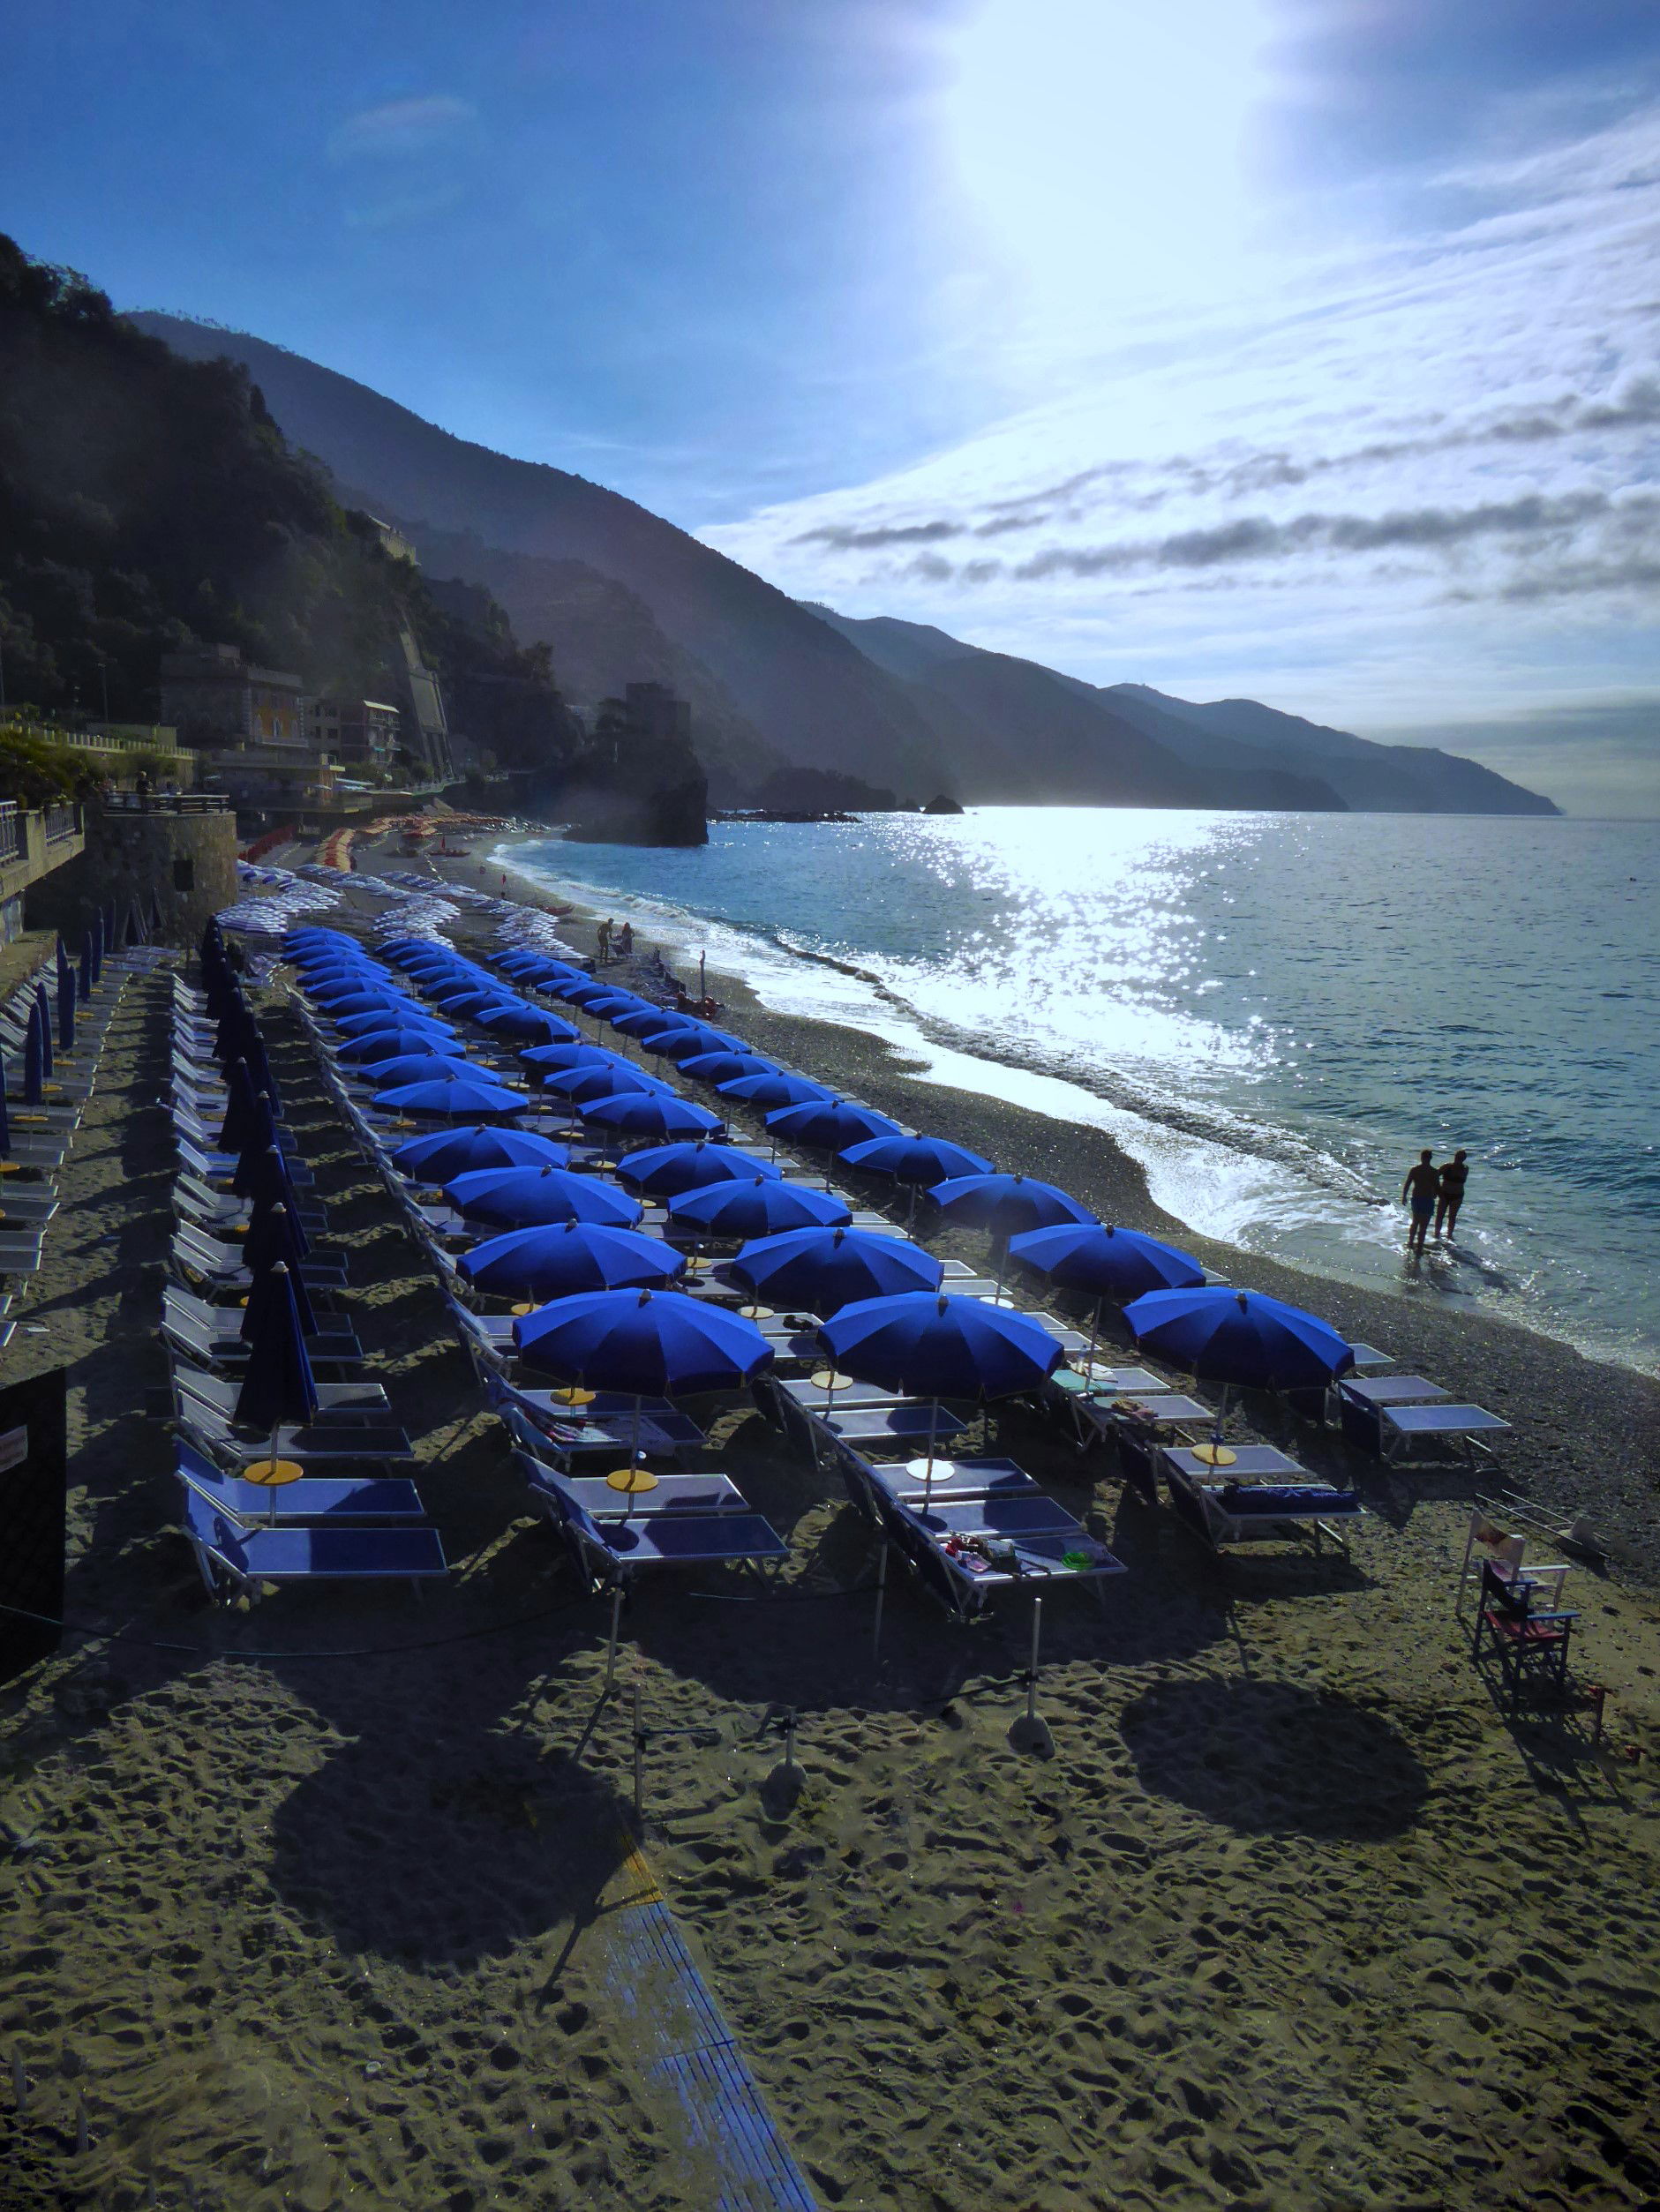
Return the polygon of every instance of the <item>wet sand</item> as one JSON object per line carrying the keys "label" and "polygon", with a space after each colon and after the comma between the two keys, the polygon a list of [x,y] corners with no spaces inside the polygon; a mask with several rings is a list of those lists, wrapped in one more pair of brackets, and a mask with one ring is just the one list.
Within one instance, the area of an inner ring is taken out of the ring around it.
{"label": "wet sand", "polygon": [[[1026,1609],[965,1634],[896,1577],[873,1655],[874,1551],[839,1489],[740,1402],[714,1407],[713,1454],[792,1546],[785,1584],[764,1601],[715,1578],[645,1588],[625,1616],[627,1690],[640,1684],[648,1730],[645,1851],[822,2202],[881,2212],[1071,2212],[1071,2208],[1641,2207],[1660,2193],[1652,2087],[1660,1886],[1660,1646],[1653,1594],[1626,1569],[1574,1578],[1586,1666],[1611,1688],[1604,1755],[1572,1729],[1506,1724],[1472,1667],[1451,1603],[1469,1483],[1457,1470],[1360,1476],[1371,1508],[1346,1560],[1282,1548],[1219,1560],[1029,1411],[1002,1415],[989,1436],[1089,1521],[1128,1563],[1100,1609],[1079,1593],[1048,1608],[1040,1703],[1055,1739],[1048,1760],[1012,1751]],[[132,993],[68,1173],[45,1266],[0,1379],[66,1361],[71,1386],[71,1619],[120,1627],[122,1641],[80,1638],[2,1691],[9,1938],[0,1972],[3,2040],[27,2061],[30,2111],[1,2142],[6,2205],[145,2203],[248,2206],[699,2208],[714,2200],[606,1980],[608,1925],[632,1881],[620,1856],[630,1771],[627,1700],[598,1701],[606,1608],[582,1600],[546,1529],[532,1521],[421,1263],[310,1081],[301,1033],[274,1020],[277,1072],[357,1282],[349,1309],[421,1452],[421,1485],[456,1573],[442,1594],[283,1593],[250,1614],[210,1611],[177,1533],[167,1428],[143,1410],[166,1373],[155,1331],[167,1214],[161,985]],[[1540,1338],[1371,1299],[1363,1331],[1520,1421],[1510,1464],[1573,1503],[1612,1459],[1593,1518],[1643,1493],[1652,1397]],[[722,986],[732,1021],[762,1043],[972,1143],[983,1102],[914,1084],[848,1034],[768,1018]],[[1135,1221],[1136,1172],[1102,1141],[995,1106],[983,1149],[1032,1164]],[[783,1710],[797,1710],[807,1788],[792,1806],[769,1788]],[[92,2143],[75,2152],[78,2095]]]}

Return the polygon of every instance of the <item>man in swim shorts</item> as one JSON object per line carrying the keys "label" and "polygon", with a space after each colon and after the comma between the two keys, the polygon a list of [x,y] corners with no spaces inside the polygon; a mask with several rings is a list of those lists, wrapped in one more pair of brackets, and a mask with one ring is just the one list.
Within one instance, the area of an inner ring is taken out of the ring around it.
{"label": "man in swim shorts", "polygon": [[1459,1149],[1452,1160],[1439,1166],[1437,1207],[1434,1223],[1434,1235],[1452,1240],[1459,1212],[1463,1201],[1468,1172],[1466,1151]]}
{"label": "man in swim shorts", "polygon": [[1402,1185],[1402,1203],[1409,1203],[1411,1217],[1407,1242],[1408,1253],[1423,1252],[1439,1195],[1440,1175],[1433,1163],[1432,1151],[1427,1148],[1422,1151],[1419,1161],[1408,1172]]}

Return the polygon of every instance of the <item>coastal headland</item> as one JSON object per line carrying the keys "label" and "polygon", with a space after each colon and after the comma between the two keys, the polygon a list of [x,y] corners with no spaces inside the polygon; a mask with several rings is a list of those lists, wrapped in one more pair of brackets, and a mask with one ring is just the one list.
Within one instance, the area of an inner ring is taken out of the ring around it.
{"label": "coastal headland", "polygon": [[[290,1119],[352,1269],[351,1315],[416,1448],[454,1576],[438,1597],[284,1593],[249,1614],[208,1612],[175,1520],[156,1320],[169,1218],[165,982],[135,986],[64,1182],[64,1217],[4,1373],[69,1368],[74,1484],[67,1638],[3,1698],[11,1940],[0,1968],[0,2018],[27,2077],[28,2111],[9,2119],[7,2204],[186,2202],[233,2206],[704,2208],[710,2186],[611,1976],[611,1931],[640,1878],[621,1840],[633,1772],[628,1702],[637,1684],[647,1732],[644,1855],[820,2202],[871,2212],[1074,2212],[1078,2207],[1393,2212],[1403,2207],[1643,2207],[1660,2189],[1651,2126],[1660,1856],[1660,1616],[1651,1512],[1660,1390],[1506,1325],[1348,1289],[1198,1241],[1206,1262],[1325,1313],[1514,1421],[1502,1477],[1557,1511],[1584,1511],[1613,1557],[1570,1578],[1585,1660],[1609,1690],[1604,1744],[1506,1722],[1474,1668],[1452,1594],[1473,1488],[1459,1468],[1385,1474],[1299,1431],[1298,1451],[1359,1481],[1368,1510],[1347,1553],[1215,1556],[1033,1413],[997,1414],[982,1433],[1100,1531],[1129,1568],[1105,1601],[1047,1606],[1039,1698],[1055,1754],[1016,1751],[1027,1610],[965,1635],[896,1579],[873,1653],[874,1554],[836,1479],[790,1448],[747,1402],[712,1407],[714,1458],[791,1543],[790,1569],[767,1600],[691,1579],[642,1590],[624,1617],[624,1698],[601,1701],[606,1608],[582,1600],[481,1405],[425,1266],[331,1110],[299,1024],[274,1007],[268,1024]],[[910,1121],[1061,1182],[1110,1218],[1176,1233],[1109,1139],[916,1078],[868,1039],[770,1014],[724,977],[725,1020],[759,1046]],[[768,1788],[791,1711],[806,1782],[792,1804]],[[502,867],[476,858],[436,866],[500,893]],[[348,889],[335,924],[372,913]]]}

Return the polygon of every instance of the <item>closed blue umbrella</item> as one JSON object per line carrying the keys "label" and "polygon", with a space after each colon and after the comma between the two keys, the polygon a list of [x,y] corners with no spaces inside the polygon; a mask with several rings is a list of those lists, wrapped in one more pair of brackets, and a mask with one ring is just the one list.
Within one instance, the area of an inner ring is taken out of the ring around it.
{"label": "closed blue umbrella", "polygon": [[427,1082],[456,1079],[489,1079],[488,1074],[463,1058],[439,1054],[429,1048],[390,1056],[364,1065],[357,1070],[364,1081],[379,1090]]}
{"label": "closed blue umbrella", "polygon": [[43,1076],[49,1081],[53,1077],[55,1064],[50,1004],[43,985],[36,985],[34,995],[32,1018],[38,1024],[41,1042]]}
{"label": "closed blue umbrella", "polygon": [[9,1157],[11,1148],[9,1107],[6,1093],[4,1063],[0,1063],[0,1156]]}
{"label": "closed blue umbrella", "polygon": [[83,933],[79,964],[79,994],[83,1002],[90,999],[94,979],[93,971],[93,943],[90,931]]}
{"label": "closed blue umbrella", "polygon": [[698,1082],[719,1085],[750,1076],[778,1073],[776,1064],[754,1054],[723,1049],[710,1053],[701,1053],[679,1062],[680,1073]]}
{"label": "closed blue umbrella", "polygon": [[439,1081],[419,1082],[376,1093],[372,1102],[377,1108],[397,1114],[472,1120],[522,1113],[529,1102],[523,1095],[480,1079],[449,1078]]}
{"label": "closed blue umbrella", "polygon": [[281,1150],[273,1143],[261,1147],[251,1145],[240,1151],[232,1178],[232,1190],[252,1204],[282,1204],[294,1208],[295,1196]]}
{"label": "closed blue umbrella", "polygon": [[216,1139],[217,1151],[227,1155],[238,1154],[259,1136],[263,1150],[264,1132],[259,1128],[255,1100],[257,1096],[246,1061],[241,1057],[232,1061],[227,1071],[227,1106]]}
{"label": "closed blue umbrella", "polygon": [[303,1317],[297,1294],[297,1280],[285,1265],[276,1264],[255,1278],[242,1332],[249,1344],[248,1363],[237,1401],[237,1420],[274,1432],[285,1422],[309,1423],[315,1416],[319,1401],[305,1346]]}
{"label": "closed blue umbrella", "polygon": [[439,1129],[409,1139],[391,1154],[392,1165],[402,1173],[436,1185],[447,1183],[465,1173],[489,1169],[564,1167],[568,1160],[567,1147],[535,1132],[480,1124]]}
{"label": "closed blue umbrella", "polygon": [[1282,1390],[1322,1386],[1354,1368],[1353,1348],[1331,1326],[1311,1315],[1270,1296],[1220,1286],[1153,1290],[1124,1308],[1124,1318],[1138,1343],[1185,1367],[1199,1377],[1233,1386]]}
{"label": "closed blue umbrella", "polygon": [[905,1293],[935,1290],[943,1278],[943,1263],[932,1255],[904,1239],[838,1226],[806,1228],[772,1235],[745,1245],[732,1263],[733,1273],[776,1306],[807,1307],[819,1314],[830,1314],[849,1304]]}
{"label": "closed blue umbrella", "polygon": [[460,1273],[476,1290],[522,1299],[558,1300],[586,1293],[665,1283],[684,1272],[685,1258],[657,1238],[591,1221],[568,1219],[560,1224],[522,1228],[487,1240],[463,1255],[458,1264]]}
{"label": "closed blue umbrella", "polygon": [[241,1247],[242,1263],[256,1274],[279,1262],[296,1269],[310,1252],[309,1241],[297,1215],[282,1203],[253,1206]]}
{"label": "closed blue umbrella", "polygon": [[29,1107],[40,1106],[44,1101],[44,1057],[37,1011],[32,1003],[25,1038],[23,1103]]}
{"label": "closed blue umbrella", "polygon": [[[101,982],[106,949],[101,912],[95,911],[91,926],[92,971],[94,986]],[[217,948],[220,959],[223,957],[222,937],[220,937]]]}
{"label": "closed blue umbrella", "polygon": [[670,1095],[640,1091],[589,1101],[577,1107],[584,1121],[621,1136],[664,1139],[704,1132],[717,1134],[724,1127],[717,1117],[705,1109]]}
{"label": "closed blue umbrella", "polygon": [[814,1101],[830,1102],[835,1095],[825,1086],[785,1070],[776,1074],[747,1076],[717,1084],[719,1095],[763,1112]]}
{"label": "closed blue umbrella", "polygon": [[615,1171],[621,1180],[662,1200],[717,1182],[781,1178],[781,1170],[770,1162],[762,1162],[732,1147],[710,1142],[680,1142],[634,1151],[621,1158]]}
{"label": "closed blue umbrella", "polygon": [[502,1228],[530,1227],[576,1219],[605,1226],[631,1227],[641,1218],[641,1203],[596,1177],[578,1174],[548,1165],[538,1166],[526,1165],[469,1171],[454,1177],[446,1187],[446,1198],[464,1217]]}
{"label": "closed blue umbrella", "polygon": [[642,1397],[677,1396],[736,1388],[754,1379],[771,1363],[772,1349],[750,1322],[677,1292],[612,1291],[565,1300],[515,1323],[514,1331],[522,1362],[569,1383]]}
{"label": "closed blue umbrella", "polygon": [[673,1221],[720,1240],[769,1238],[795,1229],[845,1226],[852,1218],[845,1205],[831,1195],[780,1178],[757,1175],[748,1181],[721,1181],[683,1192],[669,1201],[668,1211]]}
{"label": "closed blue umbrella", "polygon": [[61,967],[56,980],[56,1001],[58,1028],[58,1047],[65,1054],[72,1054],[75,1044],[75,992],[72,971]]}

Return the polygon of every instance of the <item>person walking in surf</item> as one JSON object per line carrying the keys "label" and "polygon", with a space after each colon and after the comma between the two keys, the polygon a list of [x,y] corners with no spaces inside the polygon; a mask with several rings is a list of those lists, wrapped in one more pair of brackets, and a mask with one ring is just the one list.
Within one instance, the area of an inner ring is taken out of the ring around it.
{"label": "person walking in surf", "polygon": [[1459,1149],[1452,1160],[1439,1166],[1437,1206],[1434,1222],[1434,1233],[1437,1239],[1452,1240],[1460,1210],[1463,1202],[1468,1173],[1466,1151]]}
{"label": "person walking in surf", "polygon": [[1438,1199],[1440,1181],[1431,1148],[1423,1150],[1418,1162],[1408,1172],[1402,1184],[1401,1203],[1409,1203],[1411,1216],[1407,1241],[1408,1252],[1422,1254]]}

